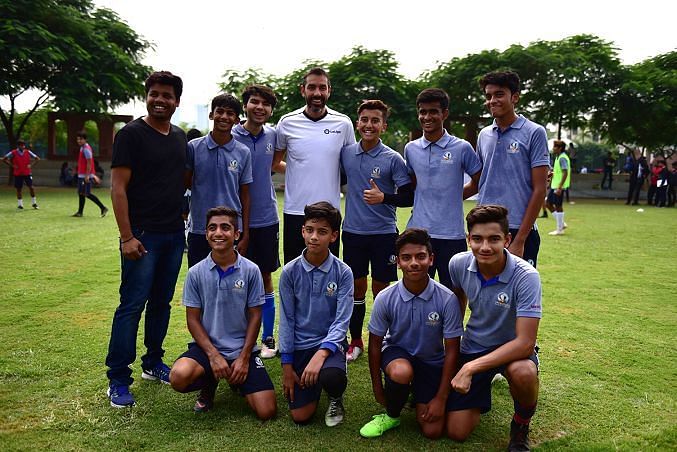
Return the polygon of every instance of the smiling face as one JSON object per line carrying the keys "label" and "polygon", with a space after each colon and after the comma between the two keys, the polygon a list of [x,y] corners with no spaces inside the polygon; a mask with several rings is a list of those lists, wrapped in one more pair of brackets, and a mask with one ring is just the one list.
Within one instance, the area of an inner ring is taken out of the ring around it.
{"label": "smiling face", "polygon": [[372,143],[376,142],[380,139],[380,135],[386,130],[387,125],[383,117],[383,112],[375,109],[363,109],[360,113],[356,123],[356,127],[363,141],[367,143]]}
{"label": "smiling face", "polygon": [[240,234],[237,227],[237,219],[231,217],[226,215],[214,215],[209,220],[206,229],[206,237],[209,244],[214,252],[227,252],[232,250],[234,246],[234,242],[238,239]]}
{"label": "smiling face", "polygon": [[269,101],[268,101],[261,96],[254,94],[249,97],[249,98],[244,108],[247,116],[247,120],[258,126],[265,124],[268,121],[272,114],[272,107]]}
{"label": "smiling face", "polygon": [[308,219],[302,227],[302,234],[307,249],[306,253],[307,257],[315,257],[327,256],[329,245],[337,239],[338,235],[338,231],[333,231],[329,223],[326,219]]}
{"label": "smiling face", "polygon": [[432,137],[438,139],[442,133],[444,125],[444,122],[447,118],[449,113],[448,109],[443,109],[439,102],[422,102],[417,105],[419,122],[426,138]]}
{"label": "smiling face", "polygon": [[501,86],[493,84],[486,85],[484,90],[485,96],[485,105],[492,116],[498,120],[511,120],[515,115],[515,106],[519,99],[519,93],[511,93],[510,89],[506,86]]}
{"label": "smiling face", "polygon": [[173,86],[155,83],[155,84],[151,85],[146,96],[146,103],[148,114],[152,119],[161,122],[169,122],[179,104],[179,102],[175,95]]}
{"label": "smiling face", "polygon": [[467,235],[467,240],[472,252],[476,259],[479,266],[484,266],[494,268],[500,267],[505,264],[505,258],[504,249],[509,247],[511,237],[510,234],[505,234],[501,228],[501,224],[494,222],[488,223],[478,223],[474,225]]}
{"label": "smiling face", "polygon": [[324,112],[328,98],[330,97],[331,92],[331,88],[327,77],[323,75],[309,74],[306,78],[305,85],[301,85],[301,94],[304,98],[306,102],[306,110],[311,113],[319,114]]}
{"label": "smiling face", "polygon": [[209,119],[214,121],[213,131],[221,133],[230,133],[233,126],[239,123],[239,117],[236,111],[229,107],[221,106],[217,106],[209,115]]}
{"label": "smiling face", "polygon": [[412,243],[407,243],[401,247],[398,253],[397,260],[398,267],[402,270],[404,283],[419,283],[427,280],[428,276],[428,270],[433,262],[433,255],[429,253],[426,246]]}

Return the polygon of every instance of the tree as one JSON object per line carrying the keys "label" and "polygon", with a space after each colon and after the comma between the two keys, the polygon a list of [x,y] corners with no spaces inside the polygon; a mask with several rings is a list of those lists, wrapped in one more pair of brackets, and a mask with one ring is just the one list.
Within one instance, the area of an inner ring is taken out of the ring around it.
{"label": "tree", "polygon": [[[8,102],[10,108],[0,107],[0,119],[6,131],[10,144],[13,148],[32,114],[48,101],[57,109],[93,112],[102,112],[143,95],[142,81],[151,69],[139,63],[149,45],[111,10],[94,8],[91,0],[13,0],[13,2],[3,1],[0,7],[0,54],[4,60],[0,67],[0,96]],[[37,99],[32,108],[18,120],[16,101],[20,95],[37,92]]]}
{"label": "tree", "polygon": [[677,98],[677,51],[660,55],[624,69],[620,86],[610,97],[607,107],[594,115],[593,122],[608,140],[615,144],[621,145],[628,149],[639,147],[667,158],[671,157],[677,150],[677,138],[675,134],[677,127],[677,106],[674,102]]}

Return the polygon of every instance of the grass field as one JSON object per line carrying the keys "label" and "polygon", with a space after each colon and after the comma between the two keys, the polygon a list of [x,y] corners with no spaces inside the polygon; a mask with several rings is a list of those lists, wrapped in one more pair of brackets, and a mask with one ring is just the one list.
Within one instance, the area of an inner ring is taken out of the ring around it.
{"label": "grass field", "polygon": [[[69,217],[78,208],[75,190],[38,188],[39,211],[17,211],[13,189],[4,186],[0,190],[0,263],[3,283],[0,287],[0,448],[4,450],[197,450],[201,449],[244,450],[496,450],[506,448],[512,405],[505,381],[493,387],[494,407],[467,442],[459,445],[448,440],[428,441],[419,435],[411,412],[404,412],[402,426],[377,440],[362,440],[357,430],[379,410],[371,392],[366,358],[349,366],[349,383],[346,399],[347,419],[342,425],[330,430],[319,415],[312,426],[294,427],[283,398],[278,394],[279,414],[275,420],[261,424],[249,413],[244,401],[222,384],[213,412],[197,417],[191,410],[195,396],[176,393],[169,388],[141,380],[138,360],[134,365],[136,408],[121,410],[110,409],[106,396],[105,359],[113,311],[118,304],[119,262],[116,225],[112,214],[101,220],[96,207],[88,202],[83,219]],[[539,408],[532,422],[532,443],[542,450],[677,450],[676,378],[677,374],[677,288],[676,279],[677,210],[648,207],[641,213],[619,201],[578,200],[576,205],[566,207],[567,234],[556,238],[546,234],[554,228],[554,219],[538,220],[543,235],[539,263],[544,289],[544,317],[540,325],[541,387]],[[185,263],[173,303],[174,310],[165,346],[169,363],[182,352],[190,339],[180,301]],[[265,362],[280,394],[281,390],[279,358]],[[400,208],[400,225],[404,226],[407,212]],[[97,193],[110,206],[105,191]],[[319,411],[326,410],[326,400],[322,400]],[[143,354],[141,336],[137,356]]]}

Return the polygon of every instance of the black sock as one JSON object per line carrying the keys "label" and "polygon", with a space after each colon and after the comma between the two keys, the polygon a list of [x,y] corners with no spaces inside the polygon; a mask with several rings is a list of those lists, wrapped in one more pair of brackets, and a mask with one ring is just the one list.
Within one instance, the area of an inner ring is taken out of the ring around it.
{"label": "black sock", "polygon": [[365,298],[360,299],[355,299],[354,302],[352,315],[350,321],[349,327],[350,335],[352,340],[361,340],[362,336],[362,332],[363,326],[366,310],[365,302]]}
{"label": "black sock", "polygon": [[386,376],[385,379],[385,387],[384,389],[386,401],[386,413],[392,418],[398,418],[408,398],[411,385],[396,383]]}
{"label": "black sock", "polygon": [[87,195],[87,198],[94,202],[102,211],[105,207],[101,202],[95,195],[91,194]]}
{"label": "black sock", "polygon": [[330,397],[335,398],[341,397],[345,391],[347,386],[347,376],[345,371],[341,369],[333,367],[322,368],[319,374],[319,382],[323,389],[327,392]]}
{"label": "black sock", "polygon": [[514,408],[515,412],[513,418],[516,423],[525,425],[529,423],[535,412],[537,403],[530,407],[525,407],[521,405],[516,401],[514,399]]}
{"label": "black sock", "polygon": [[85,196],[81,195],[79,197],[79,202],[78,213],[82,214],[84,209],[85,200]]}
{"label": "black sock", "polygon": [[218,382],[212,375],[208,377],[207,375],[202,375],[199,377],[186,387],[184,391],[182,391],[186,393],[201,390],[211,385],[216,389]]}

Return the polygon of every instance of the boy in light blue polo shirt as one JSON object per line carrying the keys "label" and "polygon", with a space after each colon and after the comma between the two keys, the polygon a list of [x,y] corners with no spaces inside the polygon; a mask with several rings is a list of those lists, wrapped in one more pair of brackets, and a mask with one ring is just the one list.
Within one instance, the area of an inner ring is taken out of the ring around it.
{"label": "boy in light blue polo shirt", "polygon": [[341,154],[341,168],[347,179],[348,190],[345,205],[346,211],[342,234],[344,262],[351,267],[354,278],[354,306],[350,324],[351,341],[347,353],[348,363],[357,359],[364,349],[362,331],[366,308],[365,301],[370,262],[372,275],[372,292],[374,297],[392,281],[398,280],[395,256],[395,241],[397,237],[396,206],[411,206],[413,201],[413,188],[404,159],[396,152],[382,143],[380,136],[387,126],[389,107],[380,100],[366,100],[358,106],[356,127],[361,136],[361,142],[343,147]]}
{"label": "boy in light blue polo shirt", "polygon": [[450,437],[460,441],[465,440],[480,422],[480,414],[491,409],[491,381],[499,371],[507,378],[514,403],[515,413],[512,419],[509,450],[529,450],[529,422],[535,411],[538,398],[538,361],[536,341],[539,323],[542,314],[541,299],[541,283],[537,269],[508,251],[511,238],[507,210],[501,205],[478,205],[467,214],[468,241],[471,251],[454,256],[448,265],[454,292],[458,295],[463,307],[467,304],[471,311],[461,343],[460,369],[451,382],[453,389]]}
{"label": "boy in light blue polo shirt", "polygon": [[212,99],[209,118],[214,121],[213,130],[206,136],[190,141],[187,147],[186,174],[187,188],[191,188],[191,202],[190,206],[191,224],[187,240],[188,244],[188,263],[190,268],[210,254],[210,248],[205,238],[205,215],[208,209],[221,205],[233,208],[240,215],[239,228],[241,232],[237,247],[242,254],[246,254],[249,238],[249,217],[250,207],[249,184],[253,181],[250,151],[246,146],[233,139],[231,129],[238,124],[242,108],[240,103],[233,95],[221,94]]}
{"label": "boy in light blue polo shirt", "polygon": [[[387,413],[376,416],[359,431],[363,437],[380,437],[384,432],[399,425],[399,416],[412,389],[416,406],[416,418],[424,436],[434,439],[439,438],[449,427],[446,416],[450,408],[448,400],[450,390],[449,382],[455,373],[462,327],[462,316],[457,298],[450,290],[430,278],[427,272],[433,260],[430,236],[424,229],[413,228],[407,230],[398,237],[396,244],[398,265],[403,273],[403,278],[395,285],[385,289],[376,298],[369,325],[369,362],[373,390],[376,401],[385,406]],[[382,371],[385,378],[385,389],[381,377]]]}
{"label": "boy in light blue polo shirt", "polygon": [[273,358],[277,352],[273,334],[275,319],[275,306],[272,273],[279,268],[279,221],[275,191],[273,185],[271,170],[276,141],[276,130],[265,124],[270,118],[277,101],[275,94],[270,88],[262,85],[249,85],[243,90],[242,97],[247,120],[233,128],[233,135],[236,140],[249,148],[251,155],[253,180],[249,187],[250,203],[249,234],[250,238],[246,256],[258,265],[263,277],[265,292],[265,303],[263,307],[261,358]]}
{"label": "boy in light blue polo shirt", "polygon": [[234,209],[223,207],[208,209],[206,238],[212,250],[209,256],[189,269],[184,286],[183,303],[186,308],[187,326],[194,340],[187,351],[177,359],[172,368],[169,379],[173,388],[180,392],[201,391],[194,407],[195,412],[205,412],[212,408],[219,379],[224,379],[234,388],[239,390],[255,413],[263,421],[276,415],[276,400],[272,383],[259,356],[256,340],[261,321],[261,306],[264,302],[262,277],[256,265],[236,252],[233,246],[239,235],[237,226],[238,214]]}
{"label": "boy in light blue polo shirt", "polygon": [[346,334],[353,307],[353,276],[350,268],[329,251],[330,244],[337,240],[341,221],[341,213],[328,202],[322,201],[305,207],[302,234],[306,247],[301,255],[284,266],[279,280],[280,310],[279,342],[283,372],[284,395],[288,399],[292,419],[298,424],[305,424],[312,420],[323,388],[329,395],[329,406],[325,416],[325,425],[332,427],[342,422],[345,414],[342,397],[347,386],[346,363]]}
{"label": "boy in light blue polo shirt", "polygon": [[437,88],[430,88],[422,91],[416,99],[419,120],[423,133],[422,137],[407,144],[404,151],[404,157],[416,187],[412,215],[407,226],[427,229],[432,238],[432,245],[435,258],[429,270],[431,278],[438,272],[440,282],[447,287],[450,287],[447,265],[453,255],[466,250],[465,235],[463,224],[463,199],[469,196],[464,185],[464,173],[470,175],[472,181],[467,184],[476,184],[480,177],[482,166],[472,147],[467,141],[448,134],[444,128],[444,122],[448,116],[449,97],[445,91]]}
{"label": "boy in light blue polo shirt", "polygon": [[[483,165],[483,169],[479,184],[478,204],[497,204],[506,207],[509,213],[509,224],[512,240],[509,250],[514,255],[522,257],[535,267],[541,240],[535,225],[546,191],[546,179],[550,166],[546,132],[543,127],[515,113],[515,106],[519,100],[520,90],[519,76],[513,71],[487,73],[479,82],[485,96],[485,103],[494,119],[492,124],[482,129],[478,137],[477,150]],[[474,187],[472,194],[478,190]]]}

